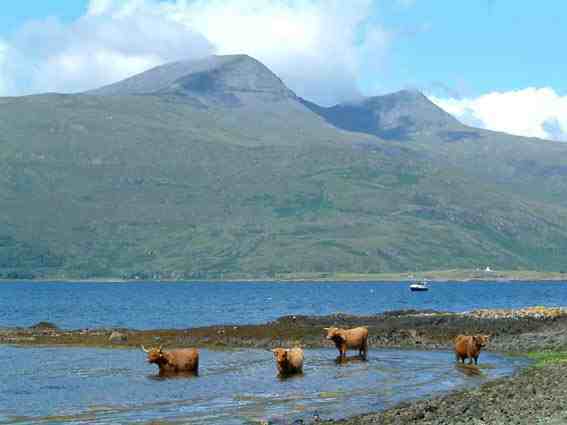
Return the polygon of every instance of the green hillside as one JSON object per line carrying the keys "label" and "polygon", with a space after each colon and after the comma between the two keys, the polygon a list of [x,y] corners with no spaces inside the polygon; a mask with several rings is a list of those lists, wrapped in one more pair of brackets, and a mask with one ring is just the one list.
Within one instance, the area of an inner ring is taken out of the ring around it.
{"label": "green hillside", "polygon": [[248,56],[229,56],[165,65],[119,83],[84,94],[74,95],[49,94],[0,99],[0,277],[102,278],[106,277],[179,278],[262,277],[277,273],[324,272],[371,273],[484,267],[557,271],[563,269],[567,251],[567,144],[529,139],[464,127],[419,94],[402,92],[326,109],[297,98],[270,70]]}

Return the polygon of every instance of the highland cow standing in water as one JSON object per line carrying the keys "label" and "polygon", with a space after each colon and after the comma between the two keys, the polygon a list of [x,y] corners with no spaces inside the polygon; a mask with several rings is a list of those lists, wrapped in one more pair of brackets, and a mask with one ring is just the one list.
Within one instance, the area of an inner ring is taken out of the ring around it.
{"label": "highland cow standing in water", "polygon": [[324,328],[327,332],[326,338],[334,342],[339,352],[339,357],[340,361],[346,360],[346,355],[347,349],[358,349],[360,357],[365,360],[367,359],[368,351],[368,329],[365,327],[360,327],[349,329],[344,329],[333,327],[329,328]]}
{"label": "highland cow standing in water", "polygon": [[271,351],[273,352],[279,376],[286,376],[303,373],[303,367],[304,353],[302,348],[293,348],[289,349],[283,348],[276,348]]}
{"label": "highland cow standing in water", "polygon": [[469,365],[473,363],[478,364],[478,358],[481,350],[488,343],[489,337],[488,335],[458,335],[454,340],[454,346],[456,361],[464,363],[467,358],[469,359]]}
{"label": "highland cow standing in water", "polygon": [[164,351],[162,347],[145,349],[143,345],[141,347],[144,352],[147,353],[147,359],[148,363],[158,364],[159,370],[159,375],[162,376],[180,374],[191,374],[198,375],[199,357],[198,349],[193,348],[177,349]]}

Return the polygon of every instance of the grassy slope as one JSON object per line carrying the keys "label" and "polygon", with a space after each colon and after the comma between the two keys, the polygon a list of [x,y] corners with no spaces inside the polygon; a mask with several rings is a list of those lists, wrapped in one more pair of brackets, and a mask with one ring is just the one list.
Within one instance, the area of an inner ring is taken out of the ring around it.
{"label": "grassy slope", "polygon": [[549,364],[566,363],[567,361],[567,353],[563,351],[538,351],[528,353],[528,357],[535,362],[533,366],[539,368],[544,367]]}
{"label": "grassy slope", "polygon": [[272,276],[276,273],[360,272],[375,273],[456,268],[470,269],[488,264],[495,268],[561,270],[567,245],[566,175],[560,164],[567,155],[565,146],[484,132],[477,138],[444,143],[427,135],[408,142],[382,141],[367,135],[336,130],[295,103],[202,109],[180,102],[174,97],[131,96],[119,97],[44,95],[0,100],[0,273],[4,276],[103,277],[107,276],[218,277],[220,272],[256,276]]}

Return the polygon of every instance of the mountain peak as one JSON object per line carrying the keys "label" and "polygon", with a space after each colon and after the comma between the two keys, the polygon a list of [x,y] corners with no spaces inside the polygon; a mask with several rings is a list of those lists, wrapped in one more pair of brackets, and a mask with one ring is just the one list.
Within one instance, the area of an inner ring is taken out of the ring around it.
{"label": "mountain peak", "polygon": [[215,55],[197,60],[191,60],[168,63],[151,69],[119,82],[87,92],[93,95],[171,95],[211,99],[225,103],[236,103],[242,101],[244,97],[251,94],[264,100],[279,100],[296,96],[283,83],[279,78],[260,62],[244,53],[235,55]]}
{"label": "mountain peak", "polygon": [[420,91],[416,89],[402,89],[395,92],[387,94],[388,95],[382,95],[382,97],[385,96],[395,96],[399,98],[406,99],[415,99],[413,100],[420,99],[427,99],[427,97]]}
{"label": "mountain peak", "polygon": [[339,104],[329,108],[323,108],[308,102],[304,101],[305,105],[323,117],[334,126],[347,130],[372,134],[385,139],[402,139],[411,138],[418,134],[435,133],[459,130],[464,127],[458,120],[437,106],[418,90],[409,90],[405,89],[385,95],[364,98],[356,101]]}
{"label": "mountain peak", "polygon": [[179,61],[161,65],[116,83],[87,92],[87,94],[105,96],[146,95],[172,97],[199,107],[207,108],[212,106],[229,107],[249,106],[258,111],[264,110],[268,103],[276,104],[280,102],[290,101],[294,105],[298,99],[302,104],[334,126],[345,130],[366,133],[385,139],[409,139],[428,134],[456,137],[463,132],[464,126],[453,117],[434,104],[424,95],[416,90],[407,89],[381,96],[370,97],[325,108],[298,98],[291,90],[287,88],[280,78],[259,61],[245,54],[215,55],[196,60]]}

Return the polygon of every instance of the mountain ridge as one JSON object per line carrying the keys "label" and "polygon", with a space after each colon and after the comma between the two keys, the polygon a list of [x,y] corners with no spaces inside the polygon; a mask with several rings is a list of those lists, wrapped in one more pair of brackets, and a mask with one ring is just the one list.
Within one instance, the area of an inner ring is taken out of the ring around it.
{"label": "mountain ridge", "polygon": [[418,91],[401,90],[387,95],[367,97],[353,101],[345,102],[329,107],[322,107],[306,100],[302,99],[304,105],[321,116],[328,122],[336,127],[349,131],[361,132],[374,135],[383,139],[394,139],[398,140],[407,139],[426,130],[434,133],[466,131],[467,127],[462,124],[455,118],[434,104],[422,93]]}
{"label": "mountain ridge", "polygon": [[[431,102],[427,97],[417,90],[404,90],[380,96],[374,96],[341,103],[330,107],[324,107],[300,98],[283,83],[281,79],[260,62],[247,55],[230,55],[220,56],[214,55],[198,60],[182,61],[164,64],[121,81],[86,92],[86,94],[107,96],[126,95],[169,95],[195,99],[202,104],[213,102],[235,107],[247,102],[243,94],[255,93],[255,100],[259,99],[265,102],[278,101],[297,101],[335,127],[348,131],[360,132],[387,139],[403,139],[427,129],[438,131],[461,131],[466,128],[456,119]],[[419,121],[414,118],[421,117]]]}
{"label": "mountain ridge", "polygon": [[183,278],[272,276],[279,273],[395,272],[487,266],[502,269],[560,270],[567,252],[567,174],[564,169],[567,146],[465,127],[418,94],[404,92],[334,107],[335,113],[350,107],[364,116],[363,125],[352,125],[349,114],[338,112],[331,123],[326,108],[305,104],[266,67],[252,58],[240,56],[206,60],[200,64],[168,65],[104,88],[106,94],[39,95],[0,100],[0,277],[59,278]]}

